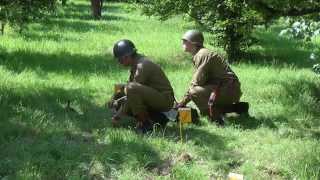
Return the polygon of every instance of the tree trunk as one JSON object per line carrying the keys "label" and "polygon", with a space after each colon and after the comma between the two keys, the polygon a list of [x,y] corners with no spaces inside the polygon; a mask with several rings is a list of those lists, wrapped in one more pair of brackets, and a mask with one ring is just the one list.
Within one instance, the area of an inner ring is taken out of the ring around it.
{"label": "tree trunk", "polygon": [[241,52],[240,45],[241,38],[239,38],[239,35],[235,32],[235,28],[231,25],[226,28],[225,36],[227,37],[227,43],[225,48],[227,55],[229,63],[235,62],[239,60]]}
{"label": "tree trunk", "polygon": [[1,35],[5,35],[4,34],[5,23],[1,21],[0,22],[0,29]]}
{"label": "tree trunk", "polygon": [[68,0],[61,0],[62,6],[65,6],[67,1]]}
{"label": "tree trunk", "polygon": [[103,0],[91,0],[91,2],[92,14],[95,19],[100,19],[101,17],[101,13],[103,4]]}

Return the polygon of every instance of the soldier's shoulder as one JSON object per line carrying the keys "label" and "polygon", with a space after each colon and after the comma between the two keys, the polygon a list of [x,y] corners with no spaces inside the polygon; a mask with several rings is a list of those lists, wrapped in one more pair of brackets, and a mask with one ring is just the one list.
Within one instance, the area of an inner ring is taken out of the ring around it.
{"label": "soldier's shoulder", "polygon": [[203,48],[199,50],[196,54],[193,59],[196,65],[197,64],[207,62],[208,62],[209,59],[211,59],[212,53],[209,49],[205,48]]}
{"label": "soldier's shoulder", "polygon": [[197,60],[205,59],[209,59],[213,56],[213,52],[210,50],[206,48],[202,48],[202,50],[201,48],[195,56],[194,55],[195,60],[199,59]]}
{"label": "soldier's shoulder", "polygon": [[196,55],[199,56],[207,55],[211,54],[211,51],[209,49],[205,48],[201,48]]}
{"label": "soldier's shoulder", "polygon": [[148,68],[155,66],[159,66],[156,64],[151,60],[147,57],[141,57],[140,61],[139,62],[139,66],[148,67],[150,67]]}

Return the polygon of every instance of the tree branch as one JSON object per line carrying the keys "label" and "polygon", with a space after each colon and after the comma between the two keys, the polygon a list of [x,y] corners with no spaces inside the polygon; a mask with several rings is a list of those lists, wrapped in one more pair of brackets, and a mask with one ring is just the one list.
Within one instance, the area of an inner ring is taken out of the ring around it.
{"label": "tree branch", "polygon": [[273,7],[270,7],[268,4],[261,1],[256,1],[252,3],[255,7],[256,8],[261,10],[269,17],[289,16],[300,16],[317,13],[320,13],[320,6],[315,6],[311,8],[308,7],[299,9],[298,8],[282,9],[277,9]]}

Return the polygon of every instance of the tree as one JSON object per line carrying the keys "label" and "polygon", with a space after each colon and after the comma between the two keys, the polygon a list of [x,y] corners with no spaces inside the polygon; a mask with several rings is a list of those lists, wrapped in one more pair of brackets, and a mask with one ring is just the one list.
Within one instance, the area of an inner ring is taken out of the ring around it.
{"label": "tree", "polygon": [[60,0],[63,7],[64,6],[65,6],[67,2],[67,0]]}
{"label": "tree", "polygon": [[284,0],[280,1],[276,0],[187,0],[133,0],[137,3],[142,6],[143,12],[148,15],[152,15],[159,16],[161,20],[167,20],[170,16],[178,14],[185,14],[189,16],[206,30],[210,32],[216,36],[219,45],[221,45],[226,51],[229,61],[237,61],[241,55],[242,50],[254,43],[252,36],[252,31],[256,25],[265,24],[276,18],[283,16],[299,16],[307,14],[316,13],[320,13],[320,2],[312,0],[303,1],[299,0]]}
{"label": "tree", "polygon": [[101,18],[101,14],[103,5],[103,0],[91,0],[91,2],[92,14],[95,19],[99,19]]}
{"label": "tree", "polygon": [[56,1],[58,0],[1,0],[0,3],[0,15],[1,33],[3,34],[4,30],[4,26],[8,23],[14,26],[19,28],[20,32],[23,29],[26,24],[34,20],[42,18],[49,13],[53,11],[56,7]]}
{"label": "tree", "polygon": [[259,11],[263,14],[265,18],[270,19],[286,16],[294,17],[320,13],[320,1],[318,0],[280,0],[282,1],[274,0],[249,0],[248,2],[255,10]]}

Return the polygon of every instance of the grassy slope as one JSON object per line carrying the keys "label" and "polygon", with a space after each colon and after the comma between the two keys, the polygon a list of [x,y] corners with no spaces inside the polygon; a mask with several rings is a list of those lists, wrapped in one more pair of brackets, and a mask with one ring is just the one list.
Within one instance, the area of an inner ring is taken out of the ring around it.
{"label": "grassy slope", "polygon": [[[6,36],[0,37],[0,164],[0,177],[23,179],[85,179],[89,177],[103,178],[138,179],[154,178],[163,179],[195,179],[224,178],[230,171],[244,174],[247,179],[320,179],[320,160],[319,91],[320,85],[319,78],[308,69],[311,63],[307,61],[309,53],[314,50],[319,51],[319,44],[316,39],[313,44],[304,44],[290,40],[278,38],[275,33],[276,28],[269,31],[261,30],[256,34],[261,43],[251,49],[252,54],[242,63],[232,66],[242,81],[244,95],[242,99],[251,103],[250,118],[229,118],[226,128],[219,128],[203,119],[202,127],[188,126],[186,130],[186,143],[180,143],[177,125],[171,123],[165,131],[158,131],[149,136],[139,137],[128,128],[114,129],[110,126],[110,112],[103,107],[105,102],[112,92],[114,83],[126,81],[128,72],[115,63],[111,54],[113,43],[120,38],[128,38],[134,41],[139,51],[149,56],[162,65],[173,85],[178,99],[182,96],[191,77],[192,69],[189,56],[181,52],[180,35],[193,25],[177,18],[164,22],[143,16],[126,4],[107,3],[102,21],[94,21],[90,19],[89,8],[86,1],[78,0],[69,5],[65,10],[60,10],[56,18],[51,18],[42,25],[32,24],[29,31],[19,35],[8,30]],[[178,159],[183,152],[191,155],[192,161],[187,163]],[[67,112],[64,108],[68,99],[78,113]]]}

